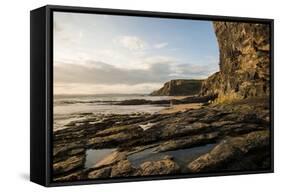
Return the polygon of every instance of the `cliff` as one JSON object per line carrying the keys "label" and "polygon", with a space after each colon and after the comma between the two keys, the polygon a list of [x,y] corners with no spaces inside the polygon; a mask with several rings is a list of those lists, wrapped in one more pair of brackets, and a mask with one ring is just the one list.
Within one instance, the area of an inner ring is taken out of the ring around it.
{"label": "cliff", "polygon": [[178,79],[176,80],[172,80],[168,82],[165,83],[163,87],[158,90],[152,92],[150,95],[155,96],[179,96],[194,95],[199,93],[201,89],[202,81],[203,80],[190,80],[182,79]]}
{"label": "cliff", "polygon": [[235,98],[240,99],[255,97],[260,97],[269,95],[270,67],[270,32],[269,25],[265,24],[239,23],[233,22],[213,22],[214,29],[216,34],[220,52],[220,58],[219,63],[220,67],[220,71],[212,75],[203,82],[200,94],[201,96],[212,95],[218,95],[218,99],[231,99]]}

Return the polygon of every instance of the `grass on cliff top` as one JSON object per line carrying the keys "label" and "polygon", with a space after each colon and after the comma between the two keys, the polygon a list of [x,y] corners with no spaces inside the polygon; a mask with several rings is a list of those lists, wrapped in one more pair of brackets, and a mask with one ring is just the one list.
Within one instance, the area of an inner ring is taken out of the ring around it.
{"label": "grass on cliff top", "polygon": [[247,111],[252,110],[257,106],[264,106],[267,108],[271,107],[270,106],[270,98],[268,97],[259,97],[245,98],[245,99],[234,94],[230,94],[223,96],[219,97],[211,103],[211,106],[222,106],[227,107],[225,106],[232,108],[235,112],[235,110],[237,107],[239,111],[240,110],[243,108]]}

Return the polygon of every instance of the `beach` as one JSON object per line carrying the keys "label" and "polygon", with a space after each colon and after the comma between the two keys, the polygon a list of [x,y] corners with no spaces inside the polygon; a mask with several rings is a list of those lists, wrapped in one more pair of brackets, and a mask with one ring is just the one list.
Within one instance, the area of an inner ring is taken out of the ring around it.
{"label": "beach", "polygon": [[164,109],[158,112],[161,114],[167,114],[179,112],[183,112],[187,110],[194,109],[199,109],[201,108],[203,104],[201,103],[192,103],[188,104],[181,104],[173,105]]}

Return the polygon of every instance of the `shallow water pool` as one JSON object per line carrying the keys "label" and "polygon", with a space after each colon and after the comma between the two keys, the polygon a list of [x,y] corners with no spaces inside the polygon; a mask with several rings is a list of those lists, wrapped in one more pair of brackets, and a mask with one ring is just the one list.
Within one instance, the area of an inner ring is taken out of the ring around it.
{"label": "shallow water pool", "polygon": [[209,152],[216,145],[214,144],[209,144],[207,145],[184,149],[180,149],[171,151],[161,152],[155,152],[156,147],[150,148],[134,154],[128,156],[128,160],[132,163],[132,165],[136,167],[140,166],[143,162],[148,161],[154,161],[163,159],[165,156],[169,155],[173,157],[174,157],[174,159],[181,167],[186,165],[190,162],[194,160],[198,157],[205,153]]}
{"label": "shallow water pool", "polygon": [[86,152],[86,157],[85,168],[90,168],[92,167],[107,156],[111,153],[115,151],[117,149],[88,149]]}

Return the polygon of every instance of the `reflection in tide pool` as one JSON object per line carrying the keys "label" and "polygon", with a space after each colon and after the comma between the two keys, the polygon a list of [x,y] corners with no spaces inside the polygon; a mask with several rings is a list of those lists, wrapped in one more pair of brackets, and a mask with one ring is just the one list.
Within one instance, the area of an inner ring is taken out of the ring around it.
{"label": "reflection in tide pool", "polygon": [[[178,164],[182,169],[184,171],[187,164],[202,155],[208,152],[212,149],[213,149],[216,144],[209,144],[202,146],[196,147],[176,150],[163,152],[155,152],[156,147],[149,148],[139,152],[128,155],[128,159],[132,164],[134,167],[138,167],[143,163],[147,161],[155,161],[163,159],[166,156],[172,156],[173,158]],[[86,157],[85,168],[91,168],[98,164],[99,162],[103,160],[108,156],[113,153],[117,149],[88,149],[86,152]]]}
{"label": "reflection in tide pool", "polygon": [[111,153],[117,149],[88,149],[86,152],[86,157],[85,168],[90,168],[92,167],[104,158]]}
{"label": "reflection in tide pool", "polygon": [[128,160],[132,163],[133,166],[137,167],[141,164],[146,161],[155,161],[163,159],[164,157],[168,155],[173,157],[176,162],[182,167],[183,167],[193,160],[205,153],[209,152],[215,145],[216,144],[209,144],[207,145],[185,149],[173,150],[175,151],[159,152],[160,153],[155,152],[156,147],[147,149],[138,153],[134,153],[134,154],[128,156]]}

